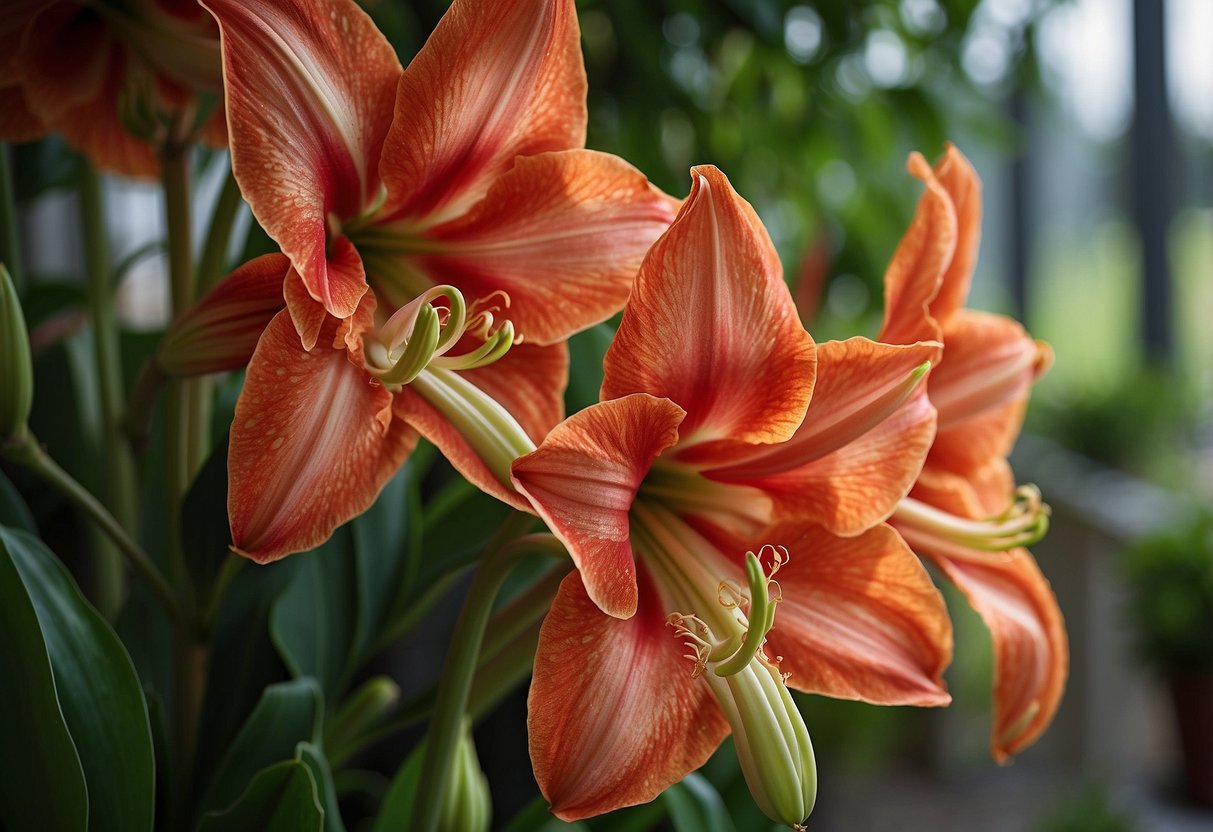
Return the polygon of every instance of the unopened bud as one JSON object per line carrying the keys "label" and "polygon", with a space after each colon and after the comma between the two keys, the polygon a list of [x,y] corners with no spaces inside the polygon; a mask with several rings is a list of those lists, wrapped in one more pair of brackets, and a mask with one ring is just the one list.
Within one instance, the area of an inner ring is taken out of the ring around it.
{"label": "unopened bud", "polygon": [[5,265],[0,264],[0,441],[22,434],[32,406],[33,390],[33,374],[29,341],[22,310],[15,287]]}
{"label": "unopened bud", "polygon": [[457,744],[450,774],[442,800],[439,823],[439,829],[443,832],[488,832],[491,816],[491,799],[487,780],[480,766],[472,737],[470,722],[466,718]]}

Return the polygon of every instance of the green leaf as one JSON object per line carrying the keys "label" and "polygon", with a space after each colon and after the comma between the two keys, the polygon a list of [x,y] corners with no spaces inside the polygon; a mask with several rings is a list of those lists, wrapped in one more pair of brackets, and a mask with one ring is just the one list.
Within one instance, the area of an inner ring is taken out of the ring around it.
{"label": "green leaf", "polygon": [[256,707],[228,749],[212,781],[201,806],[203,811],[221,810],[235,802],[258,771],[276,762],[292,759],[299,742],[319,742],[323,707],[321,691],[314,680],[306,678],[267,687]]}
{"label": "green leaf", "polygon": [[259,772],[236,802],[224,811],[207,813],[199,825],[200,832],[320,832],[324,825],[324,811],[318,801],[315,781],[307,765],[297,760],[288,760],[268,767]]}
{"label": "green leaf", "polygon": [[736,832],[722,798],[709,781],[698,773],[692,772],[680,782],[667,789],[661,796],[668,808],[670,819],[676,832]]}
{"label": "green leaf", "polygon": [[603,378],[603,358],[614,336],[615,329],[608,323],[602,323],[578,334],[569,339],[570,361],[568,386],[565,394],[566,412],[573,413],[599,402],[599,392]]}
{"label": "green leaf", "polygon": [[18,570],[36,610],[49,653],[62,712],[74,740],[88,786],[89,830],[127,830],[150,829],[153,821],[155,780],[153,747],[147,710],[135,669],[120,641],[99,613],[88,604],[64,568],[37,538],[22,532],[0,529],[0,539]]}
{"label": "green leaf", "polygon": [[424,743],[416,747],[398,770],[384,799],[372,832],[390,832],[408,827],[420,778],[424,753]]}
{"label": "green leaf", "polygon": [[185,558],[196,586],[211,587],[223,561],[228,556],[231,537],[227,512],[227,444],[226,440],[211,453],[191,485],[181,505],[180,514],[181,544],[185,553]]}
{"label": "green leaf", "polygon": [[334,785],[331,769],[323,753],[316,745],[309,743],[300,743],[296,750],[296,758],[308,767],[315,783],[317,796],[324,813],[324,832],[345,832],[345,827],[340,816],[337,795]]}
{"label": "green leaf", "polygon": [[409,524],[407,507],[410,490],[417,475],[415,463],[411,459],[386,485],[371,508],[352,522],[357,586],[357,617],[354,645],[359,656],[368,648],[385,623],[402,584],[406,569]]}
{"label": "green leaf", "polygon": [[4,474],[0,471],[0,525],[23,530],[32,533],[37,531],[34,519],[18,490]]}
{"label": "green leaf", "polygon": [[87,788],[80,760],[58,703],[50,659],[35,610],[20,575],[6,549],[0,552],[0,669],[0,728],[4,735],[0,747],[0,827],[13,829],[72,830],[84,830],[88,817]]}
{"label": "green leaf", "polygon": [[333,703],[337,701],[348,664],[352,658],[352,646],[357,610],[357,597],[354,553],[350,528],[344,527],[337,530],[331,539],[316,550],[295,556],[301,565],[286,591],[274,602],[270,617],[270,635],[290,671],[297,677],[313,676]]}

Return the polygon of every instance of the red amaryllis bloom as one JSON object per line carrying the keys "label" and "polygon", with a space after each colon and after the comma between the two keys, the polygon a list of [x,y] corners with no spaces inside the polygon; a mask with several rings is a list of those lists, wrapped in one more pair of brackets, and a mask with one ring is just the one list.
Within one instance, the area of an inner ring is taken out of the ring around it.
{"label": "red amaryllis bloom", "polygon": [[675,204],[617,156],[584,150],[586,85],[572,0],[456,0],[413,61],[402,71],[390,45],[352,0],[205,0],[221,27],[234,174],[257,219],[290,259],[303,290],[287,290],[288,305],[306,348],[314,345],[326,314],[351,317],[371,281],[382,306],[399,307],[437,285],[453,284],[472,302],[498,293],[509,297],[515,331],[532,343],[553,344],[619,310],[644,251],[672,219]]}
{"label": "red amaryllis bloom", "polygon": [[[159,170],[155,144],[162,139],[167,120],[177,114],[194,112],[201,93],[219,94],[222,87],[217,26],[194,0],[136,0],[81,3],[76,0],[9,0],[0,13],[0,139],[23,142],[56,131],[100,168],[132,176],[155,176]],[[202,129],[202,139],[215,146],[226,144],[226,134],[221,106]]]}
{"label": "red amaryllis bloom", "polygon": [[[297,3],[208,0],[221,28],[234,173],[255,214],[289,259],[284,292],[289,314],[271,324],[254,355],[232,430],[229,504],[235,547],[261,561],[316,545],[339,523],[365,508],[407,452],[414,429],[435,443],[471,482],[520,508],[529,508],[509,485],[509,465],[561,418],[567,359],[562,340],[621,307],[644,250],[672,220],[675,203],[617,157],[584,150],[585,80],[574,8],[567,0],[458,0],[404,72],[387,42],[355,3],[343,0]],[[268,425],[304,424],[309,430],[269,431]],[[327,368],[323,376],[302,372],[304,366]]]}
{"label": "red amaryllis bloom", "polygon": [[[536,451],[513,463],[514,482],[568,549],[578,569],[563,582],[541,632],[529,702],[530,749],[537,779],[557,816],[572,820],[651,799],[704,761],[732,727],[745,773],[760,805],[780,821],[798,824],[806,793],[774,787],[756,721],[785,726],[786,763],[805,758],[782,698],[783,680],[768,657],[782,656],[793,687],[872,702],[935,705],[949,701],[939,677],[950,656],[950,627],[939,597],[919,563],[882,521],[911,486],[933,433],[933,413],[918,383],[937,345],[890,346],[859,339],[816,346],[799,323],[773,247],[753,210],[714,167],[699,167],[678,218],[643,261],[615,340],[606,356],[602,400],[554,427]],[[776,531],[792,555],[779,572],[783,603],[765,652],[760,647],[773,622],[764,611],[766,587],[745,570],[743,556],[780,513],[797,519]],[[714,680],[692,679],[681,643],[686,638],[694,648],[697,672]],[[798,763],[787,782],[803,782],[807,767]],[[678,639],[665,624],[673,613]]]}
{"label": "red amaryllis bloom", "polygon": [[943,361],[930,375],[928,393],[938,412],[938,433],[915,487],[893,517],[894,525],[913,548],[938,566],[969,600],[991,630],[995,653],[995,717],[991,749],[1000,762],[1029,745],[1047,728],[1060,701],[1068,668],[1068,642],[1056,599],[1026,546],[1041,537],[1047,524],[1047,511],[1034,487],[1017,488],[1006,458],[1019,432],[1033,381],[1051,364],[1052,351],[1008,317],[965,309],[980,233],[980,183],[970,163],[951,144],[934,171],[918,153],[910,156],[909,171],[927,184],[915,217],[886,273],[886,313],[880,339],[899,344],[930,337],[944,341]]}

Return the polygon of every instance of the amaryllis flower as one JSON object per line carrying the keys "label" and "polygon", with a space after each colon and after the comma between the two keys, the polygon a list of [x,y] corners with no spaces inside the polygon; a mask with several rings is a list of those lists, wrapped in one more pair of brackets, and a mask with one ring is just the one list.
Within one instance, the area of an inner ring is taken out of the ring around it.
{"label": "amaryllis flower", "polygon": [[913,549],[936,564],[969,600],[991,630],[995,654],[995,717],[991,749],[1000,761],[1030,745],[1048,726],[1062,697],[1068,665],[1067,637],[1056,599],[1026,546],[1041,537],[1047,525],[1047,510],[1034,487],[1016,489],[1007,456],[1020,430],[1032,383],[1051,364],[1052,351],[1009,317],[965,309],[980,233],[980,183],[970,163],[951,144],[934,171],[918,153],[910,156],[909,171],[927,184],[917,212],[886,273],[886,316],[879,338],[897,344],[930,337],[944,341],[943,361],[930,374],[927,391],[938,412],[938,432],[917,484],[893,517],[893,523]]}
{"label": "amaryllis flower", "polygon": [[255,214],[285,254],[285,315],[271,323],[253,356],[231,434],[229,505],[235,548],[262,561],[315,545],[339,523],[365,509],[406,454],[417,431],[435,443],[471,482],[519,508],[530,508],[509,485],[509,465],[560,419],[568,365],[563,339],[618,310],[645,249],[670,223],[676,203],[615,156],[584,150],[585,79],[574,7],[566,0],[458,0],[403,72],[389,44],[351,0],[314,0],[302,3],[207,0],[221,27],[234,174]]}
{"label": "amaryllis flower", "polygon": [[[934,416],[919,382],[938,345],[888,346],[861,339],[816,346],[799,323],[771,243],[755,214],[715,167],[694,168],[692,189],[675,222],[646,255],[606,362],[601,402],[569,417],[513,466],[514,482],[568,549],[579,570],[565,579],[542,628],[529,702],[530,749],[537,781],[558,816],[573,820],[651,799],[704,761],[732,728],[744,771],[760,807],[782,822],[797,824],[808,800],[809,757],[775,657],[794,688],[882,703],[937,705],[949,701],[939,676],[950,657],[951,631],[941,600],[921,566],[883,521],[910,488],[933,434]],[[785,545],[790,555],[758,566],[778,568],[782,599],[774,621],[765,581],[745,552],[768,543]],[[792,517],[769,541],[767,528],[776,516]]]}
{"label": "amaryllis flower", "polygon": [[[7,0],[0,14],[0,139],[24,142],[56,131],[100,168],[132,176],[155,176],[159,168],[155,143],[164,139],[165,121],[178,114],[194,114],[201,102],[200,95],[218,96],[222,87],[218,33],[214,22],[194,0],[102,0],[87,4],[74,0]],[[227,141],[221,106],[203,126],[201,136],[209,144],[220,147]]]}
{"label": "amaryllis flower", "polygon": [[643,253],[672,219],[675,203],[650,185],[642,174],[615,156],[584,150],[586,82],[572,0],[456,0],[403,72],[389,43],[353,0],[203,0],[220,23],[234,174],[254,214],[293,265],[287,301],[305,348],[313,347],[326,313],[342,319],[352,316],[371,282],[381,307],[397,308],[437,285],[455,285],[471,303],[494,294],[507,295],[516,332],[532,344],[553,344],[619,310]]}

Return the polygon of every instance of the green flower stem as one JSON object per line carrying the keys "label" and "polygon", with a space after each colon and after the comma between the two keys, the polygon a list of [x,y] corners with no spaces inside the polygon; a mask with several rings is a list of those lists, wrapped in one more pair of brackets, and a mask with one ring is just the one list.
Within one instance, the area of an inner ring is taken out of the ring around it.
{"label": "green flower stem", "polygon": [[[570,559],[553,565],[530,585],[493,614],[492,625],[486,633],[480,650],[482,658],[489,658],[511,645],[519,635],[543,619],[550,607],[560,584],[573,565]],[[557,542],[553,542],[553,554],[564,555],[563,547],[556,553]]]}
{"label": "green flower stem", "polygon": [[234,223],[244,199],[235,179],[230,170],[215,204],[208,229],[197,271],[197,287],[199,295],[206,292],[217,282],[224,272],[229,241]]}
{"label": "green flower stem", "polygon": [[29,469],[58,491],[89,517],[126,558],[134,569],[148,584],[171,619],[181,620],[182,612],[178,599],[171,585],[153,561],[127,533],[123,527],[97,499],[59,466],[42,448],[33,435],[28,432],[2,448],[4,457]]}
{"label": "green flower stem", "polygon": [[422,797],[415,802],[410,828],[416,832],[436,832],[443,795],[448,781],[484,634],[495,597],[508,573],[525,556],[538,553],[564,555],[564,548],[549,535],[524,535],[534,521],[531,516],[516,511],[507,518],[485,552],[465,600],[452,637],[451,646],[438,687],[435,710],[425,740],[426,745],[417,794]]}
{"label": "green flower stem", "polygon": [[[118,332],[113,307],[113,290],[100,177],[88,163],[81,160],[80,203],[89,302],[92,325],[101,414],[100,450],[104,480],[104,502],[123,528],[133,531],[138,525],[134,462],[122,429],[122,410],[125,397]],[[96,553],[97,600],[99,609],[110,619],[116,614],[125,592],[123,572],[119,554],[106,546]]]}
{"label": "green flower stem", "polygon": [[24,271],[20,248],[19,232],[10,158],[11,150],[8,144],[0,144],[0,262],[6,265],[19,295],[23,289]]}

